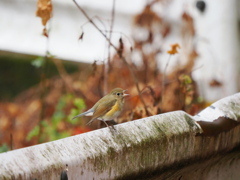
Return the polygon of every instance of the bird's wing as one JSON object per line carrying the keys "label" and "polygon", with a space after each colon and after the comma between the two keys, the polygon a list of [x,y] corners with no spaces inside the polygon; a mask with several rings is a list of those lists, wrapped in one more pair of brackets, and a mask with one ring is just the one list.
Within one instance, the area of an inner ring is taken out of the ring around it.
{"label": "bird's wing", "polygon": [[[115,104],[117,101],[117,99],[114,99],[114,100],[110,98],[107,99],[103,98],[100,103],[96,104],[94,113],[93,114],[92,120],[93,120],[102,116],[112,109],[112,108]],[[102,105],[99,105],[100,104]]]}

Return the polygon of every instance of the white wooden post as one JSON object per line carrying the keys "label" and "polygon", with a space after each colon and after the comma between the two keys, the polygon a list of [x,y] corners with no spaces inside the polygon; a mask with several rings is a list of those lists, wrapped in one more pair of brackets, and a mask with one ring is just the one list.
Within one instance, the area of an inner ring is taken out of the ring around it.
{"label": "white wooden post", "polygon": [[[207,100],[211,101],[215,101],[220,98],[237,92],[239,87],[239,66],[240,54],[239,47],[240,49],[239,37],[240,33],[239,28],[239,20],[238,16],[239,8],[239,0],[215,0],[207,1],[205,0],[206,6],[206,10],[202,13],[196,9],[193,13],[193,16],[195,20],[196,34],[197,32],[196,41],[196,46],[200,56],[197,58],[196,62],[195,67],[203,67],[193,73],[194,77],[198,82],[200,92]],[[215,80],[221,83],[221,85],[215,86],[210,84]]]}
{"label": "white wooden post", "polygon": [[[210,102],[213,102],[221,98],[232,94],[238,92],[239,88],[240,54],[239,47],[240,49],[240,41],[239,20],[240,4],[239,0],[213,0],[209,1],[205,0],[174,0],[167,3],[163,3],[161,8],[157,7],[153,10],[161,15],[171,26],[170,34],[161,44],[163,51],[166,52],[169,48],[169,44],[177,43],[181,44],[180,55],[173,56],[169,65],[168,72],[169,72],[180,65],[184,65],[188,60],[188,55],[194,47],[199,56],[196,59],[193,73],[193,77],[197,82],[200,94],[204,99]],[[195,33],[193,37],[190,36],[182,37],[182,15],[184,12],[190,15],[193,19]],[[161,54],[159,57],[160,67],[162,72],[168,60],[168,54]],[[199,2],[205,4],[205,9],[202,11],[195,5]]]}

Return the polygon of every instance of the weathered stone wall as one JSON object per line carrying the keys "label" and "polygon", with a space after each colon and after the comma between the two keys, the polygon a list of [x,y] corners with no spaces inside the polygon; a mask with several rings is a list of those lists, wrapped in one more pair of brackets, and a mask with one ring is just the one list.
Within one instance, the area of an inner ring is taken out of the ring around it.
{"label": "weathered stone wall", "polygon": [[[15,150],[0,154],[0,179],[7,179],[30,180],[60,179],[61,172],[65,169],[66,163],[68,166],[68,178],[72,180],[85,179],[137,179],[141,178],[148,179],[190,179],[224,179],[224,174],[231,179],[237,179],[240,175],[240,171],[235,167],[240,167],[240,155],[239,151],[231,152],[232,150],[240,145],[240,128],[239,124],[240,110],[240,93],[239,93],[218,101],[198,115],[193,117],[182,111],[178,111],[149,117],[122,124],[116,125],[114,129],[105,128],[75,136],[26,148]],[[217,131],[217,133],[208,133],[212,131]]]}

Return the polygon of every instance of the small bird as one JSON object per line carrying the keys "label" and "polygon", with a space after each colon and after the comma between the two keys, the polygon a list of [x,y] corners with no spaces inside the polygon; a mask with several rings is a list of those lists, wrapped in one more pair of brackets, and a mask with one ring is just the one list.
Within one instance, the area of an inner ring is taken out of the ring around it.
{"label": "small bird", "polygon": [[76,116],[72,118],[72,120],[78,117],[83,116],[93,116],[91,120],[87,123],[87,125],[91,124],[94,120],[98,119],[103,121],[106,125],[108,128],[108,124],[105,121],[113,120],[120,115],[120,114],[123,109],[124,101],[124,97],[130,95],[128,94],[124,94],[125,91],[127,91],[120,88],[115,88],[108,94],[102,98],[91,108],[87,111]]}

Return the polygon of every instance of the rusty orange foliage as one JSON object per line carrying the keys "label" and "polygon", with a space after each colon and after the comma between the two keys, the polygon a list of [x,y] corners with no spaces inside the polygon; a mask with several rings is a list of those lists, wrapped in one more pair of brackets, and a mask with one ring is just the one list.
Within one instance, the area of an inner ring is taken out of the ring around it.
{"label": "rusty orange foliage", "polygon": [[171,50],[167,51],[167,53],[173,55],[177,53],[178,53],[177,48],[180,48],[180,46],[177,42],[176,44],[172,44],[171,46]]}
{"label": "rusty orange foliage", "polygon": [[82,32],[81,35],[80,35],[78,40],[83,40],[84,32]]}
{"label": "rusty orange foliage", "polygon": [[[154,12],[150,4],[139,14],[135,16],[134,27],[143,27],[147,29],[149,36],[147,40],[143,41],[139,41],[136,39],[130,49],[132,51],[139,51],[141,55],[142,65],[131,64],[139,84],[142,97],[147,106],[146,109],[142,103],[130,71],[126,66],[119,56],[125,55],[127,59],[132,59],[127,54],[124,41],[120,37],[119,41],[118,52],[116,52],[111,60],[107,81],[108,85],[108,90],[118,87],[129,90],[126,92],[131,95],[125,98],[125,102],[124,109],[121,115],[116,121],[119,123],[130,121],[148,116],[146,110],[152,115],[178,110],[183,110],[193,115],[200,111],[204,104],[199,104],[197,99],[198,95],[196,84],[191,76],[195,60],[198,55],[194,48],[187,54],[188,62],[184,66],[175,68],[172,73],[166,75],[166,82],[162,91],[162,73],[159,72],[157,54],[164,53],[161,48],[153,49],[151,53],[144,52],[145,46],[154,45],[154,38],[160,35],[163,39],[167,37],[171,31],[171,27],[166,20]],[[45,121],[50,123],[60,98],[67,93],[75,97],[84,99],[87,109],[92,107],[103,95],[104,65],[98,64],[96,60],[92,65],[79,65],[79,72],[68,76],[67,71],[61,69],[61,66],[57,65],[61,77],[55,77],[46,81],[46,85],[47,91],[44,99],[45,103],[43,112]],[[34,87],[27,90],[19,95],[12,103],[6,102],[0,102],[0,135],[2,139],[0,146],[4,143],[11,144],[12,140],[14,149],[28,146],[39,143],[37,137],[32,138],[30,142],[26,140],[28,133],[40,122],[42,107],[41,95],[42,83]],[[96,129],[100,127],[100,120],[93,123],[90,128],[85,126],[87,118],[79,119],[79,127],[73,125],[67,121],[65,116],[62,121],[57,125],[58,132],[63,132],[71,129],[71,135],[74,135]],[[41,17],[45,30],[44,34],[47,36],[46,24],[52,15],[52,7],[51,0],[38,0],[38,5],[37,16]],[[193,19],[185,13],[182,17],[184,25],[182,28],[183,35],[194,36],[193,30],[194,28]],[[62,110],[65,115],[69,114],[74,107],[74,103],[68,101]],[[170,50],[166,52],[171,55],[177,54],[180,47],[177,43],[172,45]],[[215,86],[221,83],[214,80],[209,84]],[[79,36],[79,40],[83,40],[84,32]],[[163,96],[165,100],[161,102]],[[105,128],[105,123],[101,125]]]}
{"label": "rusty orange foliage", "polygon": [[212,87],[218,87],[222,86],[222,82],[219,81],[215,79],[214,79],[210,81],[209,85]]}
{"label": "rusty orange foliage", "polygon": [[48,38],[48,33],[46,27],[44,27],[43,31],[43,35]]}
{"label": "rusty orange foliage", "polygon": [[140,26],[149,28],[151,27],[153,23],[161,23],[162,21],[162,19],[152,10],[151,5],[146,5],[146,6],[141,14],[137,15],[134,20],[134,22],[135,24]]}
{"label": "rusty orange foliage", "polygon": [[42,23],[45,27],[46,25],[46,24],[48,21],[52,16],[52,4],[51,0],[38,0],[37,7],[36,16],[40,17],[42,19]]}

